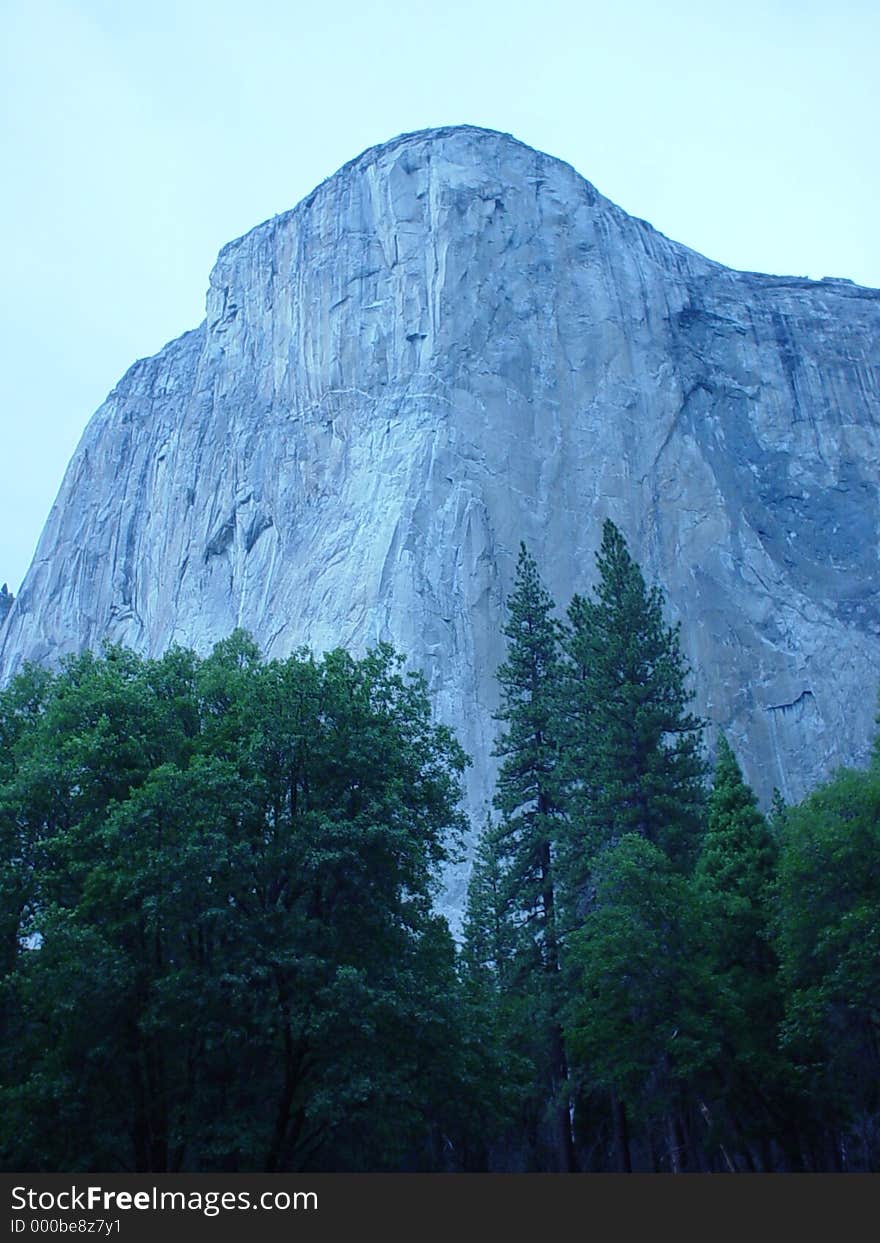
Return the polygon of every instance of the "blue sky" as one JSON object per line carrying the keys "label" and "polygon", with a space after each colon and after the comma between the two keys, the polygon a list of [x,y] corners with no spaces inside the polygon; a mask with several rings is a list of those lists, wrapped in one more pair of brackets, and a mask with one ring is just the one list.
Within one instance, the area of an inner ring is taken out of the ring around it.
{"label": "blue sky", "polygon": [[331,3],[227,0],[0,0],[4,37],[0,60],[2,194],[0,220],[6,244],[0,334],[0,578],[17,591],[69,458],[88,419],[129,364],[202,320],[209,268],[222,244],[301,199],[314,185],[364,148],[410,129],[465,122],[503,130],[572,164],[611,199],[672,237],[730,266],[815,277],[835,274],[880,287],[880,244],[877,239],[880,7],[875,0],[791,0],[590,2],[335,0]]}

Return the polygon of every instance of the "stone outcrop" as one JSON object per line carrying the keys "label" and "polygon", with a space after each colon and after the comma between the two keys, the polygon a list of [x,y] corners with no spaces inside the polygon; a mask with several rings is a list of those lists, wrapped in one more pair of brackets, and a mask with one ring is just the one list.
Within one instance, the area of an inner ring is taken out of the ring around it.
{"label": "stone outcrop", "polygon": [[[205,323],[131,368],[91,420],[64,480],[26,580],[0,634],[0,673],[8,678],[26,658],[45,661],[108,637],[155,654],[175,640],[204,650],[237,625],[249,628],[269,654],[390,639],[427,674],[439,710],[476,761],[469,775],[469,804],[477,819],[490,791],[496,667],[503,654],[502,623],[520,539],[526,540],[560,606],[592,582],[601,522],[608,515],[621,527],[648,578],[663,585],[695,673],[699,710],[725,730],[764,799],[775,785],[794,799],[840,763],[867,759],[880,677],[880,293],[841,279],[810,280],[732,271],[668,239],[610,203],[568,165],[494,132],[462,126],[407,135],[363,153],[298,205],[222,249],[211,277]],[[451,907],[462,900],[460,875],[451,881]]]}

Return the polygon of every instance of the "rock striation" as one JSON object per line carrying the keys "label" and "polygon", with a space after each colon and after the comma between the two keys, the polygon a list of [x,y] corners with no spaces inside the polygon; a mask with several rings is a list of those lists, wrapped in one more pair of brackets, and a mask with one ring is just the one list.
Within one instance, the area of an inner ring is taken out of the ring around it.
{"label": "rock striation", "polygon": [[[459,126],[406,135],[361,154],[298,205],[223,248],[211,275],[205,323],[130,369],[91,420],[70,465],[29,572],[0,632],[0,676],[108,638],[154,654],[176,641],[204,650],[237,625],[249,628],[269,655],[390,639],[425,671],[440,712],[476,761],[469,775],[468,803],[478,821],[490,795],[496,667],[503,655],[501,629],[520,539],[527,542],[560,606],[592,583],[601,522],[608,515],[621,527],[648,578],[663,585],[695,673],[698,709],[726,731],[763,798],[775,786],[794,799],[840,763],[865,761],[872,736],[880,664],[880,293],[841,279],[811,280],[732,271],[668,239],[607,201],[571,167],[497,132]],[[461,906],[463,877],[450,877],[449,908]]]}

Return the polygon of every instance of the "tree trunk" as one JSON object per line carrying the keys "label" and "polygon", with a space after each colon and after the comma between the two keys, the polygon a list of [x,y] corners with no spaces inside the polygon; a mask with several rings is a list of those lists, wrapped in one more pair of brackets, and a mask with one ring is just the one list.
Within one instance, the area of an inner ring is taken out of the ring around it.
{"label": "tree trunk", "polygon": [[677,1174],[681,1173],[680,1158],[680,1144],[679,1137],[676,1132],[676,1125],[674,1115],[667,1115],[667,1141],[671,1173]]}
{"label": "tree trunk", "polygon": [[569,1079],[567,1062],[561,1026],[557,1022],[553,1028],[551,1035],[551,1055],[553,1062],[551,1083],[554,1144],[557,1155],[557,1164],[560,1172],[570,1173],[577,1172],[577,1161],[572,1128]]}
{"label": "tree trunk", "polygon": [[[554,1137],[558,1166],[561,1172],[576,1172],[577,1166],[571,1119],[568,1067],[561,1024],[554,1020],[551,1035],[551,1083]],[[549,840],[544,840],[540,847],[541,894],[544,928],[545,967],[553,997],[557,988],[560,967],[555,922],[555,899],[552,876],[552,854]],[[547,814],[550,804],[543,792],[539,797],[538,804],[541,814]]]}
{"label": "tree trunk", "polygon": [[632,1173],[632,1169],[628,1122],[624,1102],[614,1093],[611,1100],[614,1136],[618,1171],[622,1173]]}

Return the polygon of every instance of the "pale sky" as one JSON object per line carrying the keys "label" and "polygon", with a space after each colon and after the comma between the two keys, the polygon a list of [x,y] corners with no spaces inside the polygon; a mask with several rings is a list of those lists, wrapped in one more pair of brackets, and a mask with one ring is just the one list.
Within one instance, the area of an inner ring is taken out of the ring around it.
{"label": "pale sky", "polygon": [[209,270],[221,245],[290,206],[364,148],[410,130],[463,122],[501,130],[568,162],[619,206],[713,259],[744,269],[815,277],[833,275],[880,287],[880,246],[877,226],[880,18],[878,0],[739,0],[616,0],[481,0],[288,0],[0,0],[0,96],[2,100],[0,225],[5,242],[0,340],[0,579],[17,592],[71,454],[90,416],[130,364],[202,321]]}

